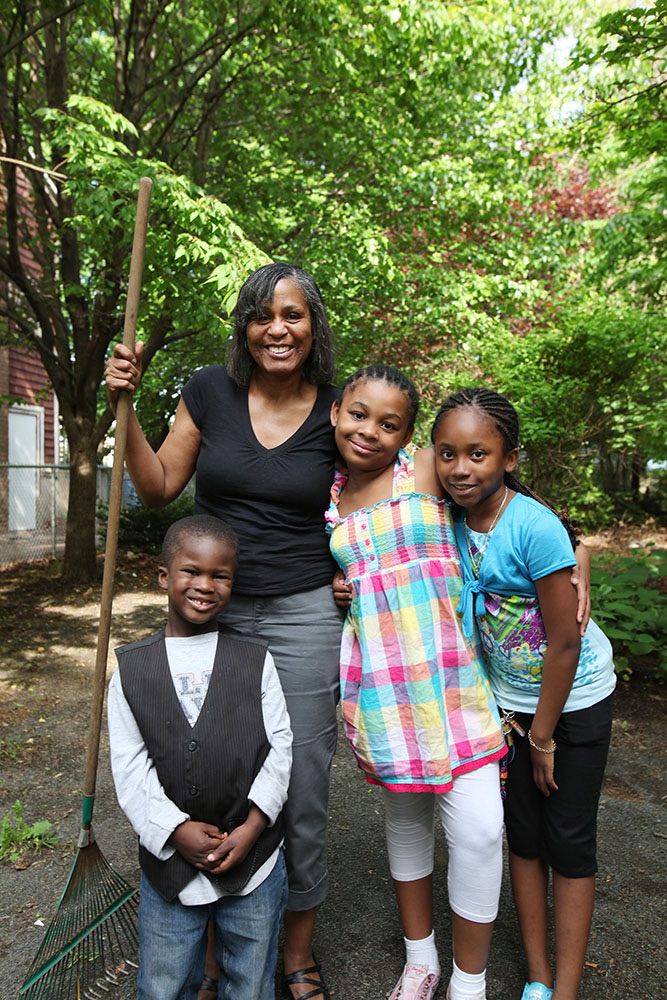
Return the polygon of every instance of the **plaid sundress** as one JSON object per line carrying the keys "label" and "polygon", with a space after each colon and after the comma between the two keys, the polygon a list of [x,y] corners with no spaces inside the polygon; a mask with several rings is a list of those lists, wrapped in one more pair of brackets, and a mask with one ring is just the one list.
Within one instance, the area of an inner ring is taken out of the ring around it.
{"label": "plaid sundress", "polygon": [[414,445],[400,451],[394,469],[392,498],[340,518],[337,504],[348,477],[338,472],[331,491],[331,504],[326,516],[332,553],[354,590],[353,600],[344,625],[341,652],[341,702],[346,736],[368,781],[395,791],[448,792],[455,776],[502,757],[505,750],[497,709],[484,669],[480,649],[464,638],[456,612],[462,587],[459,561],[448,504],[432,496],[414,492]]}

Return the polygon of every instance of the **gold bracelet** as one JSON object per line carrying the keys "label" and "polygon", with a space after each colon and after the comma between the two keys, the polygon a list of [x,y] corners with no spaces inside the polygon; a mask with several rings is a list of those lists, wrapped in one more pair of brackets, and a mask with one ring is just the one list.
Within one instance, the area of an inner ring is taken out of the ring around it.
{"label": "gold bracelet", "polygon": [[552,737],[551,741],[551,745],[548,749],[540,746],[534,742],[531,729],[529,729],[527,734],[529,743],[531,747],[542,753],[547,754],[554,754],[556,747],[556,742]]}

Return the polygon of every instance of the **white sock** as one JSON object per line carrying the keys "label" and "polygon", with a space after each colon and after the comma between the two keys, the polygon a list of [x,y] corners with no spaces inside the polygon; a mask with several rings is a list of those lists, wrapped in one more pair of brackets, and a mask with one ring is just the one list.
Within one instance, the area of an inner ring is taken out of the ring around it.
{"label": "white sock", "polygon": [[454,960],[452,974],[449,986],[449,1000],[486,1000],[486,991],[485,987],[486,969],[478,974],[470,974],[460,970]]}
{"label": "white sock", "polygon": [[406,959],[407,963],[427,966],[429,973],[440,974],[440,965],[435,940],[435,935],[433,929],[431,933],[427,938],[415,940],[404,938],[406,950]]}

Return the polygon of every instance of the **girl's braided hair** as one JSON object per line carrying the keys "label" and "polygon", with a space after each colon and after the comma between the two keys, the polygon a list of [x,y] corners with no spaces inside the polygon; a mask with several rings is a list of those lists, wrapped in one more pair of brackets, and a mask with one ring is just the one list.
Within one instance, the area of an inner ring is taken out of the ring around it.
{"label": "girl's braided hair", "polygon": [[[517,412],[507,398],[493,391],[480,387],[468,387],[452,394],[444,400],[435,417],[431,433],[431,441],[435,444],[435,435],[440,422],[450,411],[463,407],[471,407],[478,410],[492,421],[503,440],[505,452],[509,452],[519,448],[519,433],[520,425]],[[579,543],[574,525],[566,512],[556,510],[550,503],[519,480],[511,473],[505,471],[504,478],[505,485],[516,492],[534,499],[552,511],[561,521],[567,532],[573,547]]]}
{"label": "girl's braided hair", "polygon": [[342,387],[341,400],[346,391],[362,380],[381,381],[395,387],[404,393],[408,401],[408,422],[410,431],[414,427],[419,409],[419,394],[414,384],[403,372],[396,368],[382,363],[377,363],[361,368],[348,377]]}

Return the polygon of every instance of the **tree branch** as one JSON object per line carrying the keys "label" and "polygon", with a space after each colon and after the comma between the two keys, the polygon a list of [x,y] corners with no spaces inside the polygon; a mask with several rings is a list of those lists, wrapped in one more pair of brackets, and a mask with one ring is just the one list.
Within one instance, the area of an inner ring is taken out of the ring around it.
{"label": "tree branch", "polygon": [[60,181],[67,181],[66,175],[56,171],[37,166],[36,164],[32,164],[27,161],[11,157],[0,155],[0,161],[11,163],[33,171],[37,171],[41,173],[55,178]]}
{"label": "tree branch", "polygon": [[233,45],[241,41],[252,32],[261,19],[265,8],[262,8],[261,12],[244,28],[235,33],[210,61],[196,72],[184,88],[181,98],[168,118],[163,129],[151,144],[149,155],[155,155],[159,147],[171,130],[196,88],[201,79],[217,65]]}
{"label": "tree branch", "polygon": [[52,14],[37,25],[26,31],[0,51],[0,60],[8,54],[15,48],[21,45],[25,41],[38,33],[44,28],[75,10],[84,5],[85,0],[73,0],[75,1],[65,8]]}
{"label": "tree branch", "polygon": [[614,107],[629,100],[635,99],[657,90],[658,91],[667,87],[667,81],[657,81],[643,89],[623,96],[613,101],[607,101],[600,97],[600,99],[604,105],[600,110],[582,118],[577,121],[577,125],[582,124],[595,119],[607,113]]}

